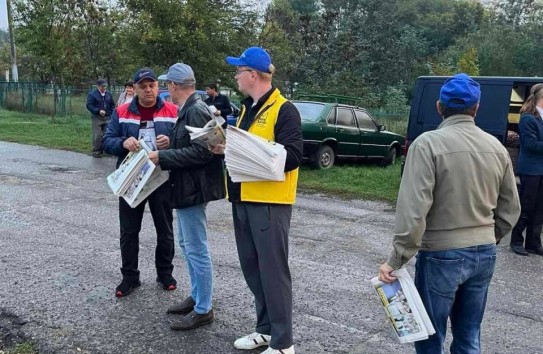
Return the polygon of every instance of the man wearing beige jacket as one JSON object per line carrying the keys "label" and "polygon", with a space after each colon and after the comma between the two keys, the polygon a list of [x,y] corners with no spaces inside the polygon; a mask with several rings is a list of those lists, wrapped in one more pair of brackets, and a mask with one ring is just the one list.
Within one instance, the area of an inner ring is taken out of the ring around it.
{"label": "man wearing beige jacket", "polygon": [[417,138],[410,147],[399,192],[396,210],[393,246],[393,250],[386,263],[382,264],[379,271],[379,280],[386,282],[395,281],[393,271],[408,262],[417,252],[415,283],[436,332],[426,340],[414,343],[417,353],[442,353],[447,327],[447,320],[450,316],[453,339],[450,353],[480,353],[480,326],[483,318],[489,284],[493,275],[496,258],[496,244],[505,236],[510,233],[520,214],[520,205],[510,158],[507,151],[496,138],[484,132],[474,124],[474,119],[479,106],[480,94],[479,84],[465,74],[457,74],[446,81],[441,89],[437,109],[444,120],[435,131],[426,132]]}

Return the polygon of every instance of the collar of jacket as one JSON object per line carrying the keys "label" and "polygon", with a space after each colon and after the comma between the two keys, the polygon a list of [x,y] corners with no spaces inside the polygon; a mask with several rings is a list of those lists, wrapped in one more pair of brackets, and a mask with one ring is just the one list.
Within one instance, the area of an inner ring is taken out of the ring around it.
{"label": "collar of jacket", "polygon": [[[279,90],[276,87],[272,86],[272,88],[260,98],[255,106],[255,107],[260,108],[267,100],[273,101],[280,94]],[[250,109],[252,106],[254,101],[252,97],[249,96],[240,103],[245,106],[246,106]]]}
{"label": "collar of jacket", "polygon": [[181,109],[178,116],[181,117],[182,117],[186,110],[192,106],[199,100],[201,100],[200,96],[195,92],[190,96],[188,97]]}
{"label": "collar of jacket", "polygon": [[272,86],[272,87],[267,93],[262,96],[254,107],[252,106],[253,100],[251,96],[242,101],[242,105],[239,117],[236,124],[237,127],[242,127],[243,130],[242,122],[247,119],[248,112],[253,108],[257,109],[257,112],[253,118],[248,124],[250,124],[246,127],[247,131],[253,123],[260,114],[265,111],[275,103],[281,92],[276,88]]}
{"label": "collar of jacket", "polygon": [[454,115],[447,118],[443,120],[443,122],[436,128],[439,129],[449,126],[459,124],[470,124],[475,125],[474,119],[475,118],[468,115],[458,114],[460,115]]}
{"label": "collar of jacket", "polygon": [[[134,95],[132,100],[128,108],[129,111],[140,116],[140,113],[138,109],[138,104],[137,106],[138,100],[137,95]],[[159,110],[159,109],[163,108],[164,104],[164,100],[159,96],[157,96],[157,100],[155,106],[155,111]]]}

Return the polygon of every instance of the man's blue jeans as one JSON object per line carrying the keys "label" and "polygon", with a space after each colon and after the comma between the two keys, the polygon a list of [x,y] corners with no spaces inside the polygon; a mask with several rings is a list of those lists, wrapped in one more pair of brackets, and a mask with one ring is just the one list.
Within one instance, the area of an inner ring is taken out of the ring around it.
{"label": "man's blue jeans", "polygon": [[208,249],[207,232],[206,203],[182,209],[176,209],[178,229],[178,239],[181,250],[186,260],[191,282],[191,295],[196,304],[195,307],[195,312],[199,314],[206,314],[212,309],[213,283],[213,278],[211,257]]}
{"label": "man's blue jeans", "polygon": [[496,246],[492,244],[443,251],[420,251],[417,257],[415,283],[436,332],[426,340],[416,342],[415,346],[417,354],[439,354],[444,352],[443,347],[447,329],[447,320],[450,316],[453,339],[450,350],[451,354],[471,354],[480,353],[480,328],[486,304],[489,284],[493,275],[496,259]]}

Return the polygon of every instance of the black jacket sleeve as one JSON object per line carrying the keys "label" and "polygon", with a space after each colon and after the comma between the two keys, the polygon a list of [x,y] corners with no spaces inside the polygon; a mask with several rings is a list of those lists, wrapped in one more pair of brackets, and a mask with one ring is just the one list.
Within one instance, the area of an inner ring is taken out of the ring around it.
{"label": "black jacket sleeve", "polygon": [[303,141],[301,123],[301,118],[299,113],[295,106],[290,102],[286,102],[280,108],[274,132],[276,141],[284,146],[287,152],[285,168],[285,172],[293,170],[299,167],[302,161],[303,153]]}
{"label": "black jacket sleeve", "polygon": [[182,127],[178,127],[179,131],[176,132],[172,139],[181,139],[185,142],[185,146],[177,148],[164,150],[159,150],[159,161],[161,168],[169,170],[187,168],[194,166],[205,165],[213,158],[214,154],[210,152],[206,143],[198,139],[193,141],[191,140],[185,127],[187,125],[194,127],[202,127],[212,118],[210,112],[204,104],[191,107],[183,115],[180,119],[185,119],[186,123]]}

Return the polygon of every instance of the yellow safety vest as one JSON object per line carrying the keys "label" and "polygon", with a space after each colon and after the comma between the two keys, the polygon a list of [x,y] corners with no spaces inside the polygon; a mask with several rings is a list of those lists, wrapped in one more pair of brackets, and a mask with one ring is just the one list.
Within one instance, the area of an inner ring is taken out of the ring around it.
{"label": "yellow safety vest", "polygon": [[[285,173],[285,181],[279,181],[241,182],[241,201],[246,202],[273,203],[274,204],[295,204],[298,175],[298,167],[296,169]],[[280,108],[288,100],[281,95],[279,90],[275,89],[267,100],[262,106],[252,123],[248,131],[270,141],[275,141],[274,130]],[[242,105],[240,114],[235,125],[239,127],[246,113],[245,107]]]}

